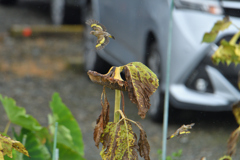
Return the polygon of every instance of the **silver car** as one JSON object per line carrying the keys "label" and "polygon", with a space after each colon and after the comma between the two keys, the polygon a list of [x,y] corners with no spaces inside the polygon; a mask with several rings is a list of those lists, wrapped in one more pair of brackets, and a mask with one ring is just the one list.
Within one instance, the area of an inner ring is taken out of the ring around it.
{"label": "silver car", "polygon": [[[237,0],[226,1],[202,0],[175,0],[174,3],[172,49],[170,80],[170,102],[172,106],[176,108],[206,111],[226,111],[231,109],[231,104],[240,99],[240,94],[237,86],[238,72],[240,67],[222,65],[216,66],[211,63],[211,56],[217,48],[221,39],[230,39],[238,30],[233,25],[225,31],[220,33],[215,43],[207,44],[201,42],[204,33],[210,31],[215,22],[222,19],[225,14],[229,15],[231,20],[235,25],[240,26],[240,2]],[[92,0],[88,18],[93,18],[104,24],[110,33],[115,36],[116,40],[111,40],[109,44],[102,50],[95,52],[94,47],[96,41],[95,37],[87,33],[87,37],[85,57],[86,63],[86,69],[96,70],[103,66],[103,59],[113,65],[123,65],[135,61],[143,62],[157,74],[160,80],[160,86],[156,93],[151,97],[151,107],[149,113],[154,120],[158,120],[162,119],[163,95],[165,88],[166,67],[169,17],[170,13],[170,1],[164,0]]]}

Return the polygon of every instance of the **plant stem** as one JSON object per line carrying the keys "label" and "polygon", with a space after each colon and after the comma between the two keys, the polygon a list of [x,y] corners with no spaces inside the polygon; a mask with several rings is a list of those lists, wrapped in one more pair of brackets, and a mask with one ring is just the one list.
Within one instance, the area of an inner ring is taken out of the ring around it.
{"label": "plant stem", "polygon": [[240,28],[236,25],[233,23],[231,24],[234,26],[239,30],[240,30]]}
{"label": "plant stem", "polygon": [[240,31],[239,29],[238,33],[237,33],[233,36],[229,42],[231,45],[235,45],[240,36]]}
{"label": "plant stem", "polygon": [[9,127],[11,123],[11,121],[9,121],[6,126],[4,130],[4,134],[7,134]]}
{"label": "plant stem", "polygon": [[120,105],[121,95],[121,91],[119,90],[115,90],[115,100],[114,115],[114,123],[118,122],[120,118],[120,113],[117,111],[120,110]]}
{"label": "plant stem", "polygon": [[56,160],[56,152],[57,138],[58,124],[58,122],[56,122],[55,125],[55,131],[54,136],[54,140],[53,144],[54,142],[53,147],[53,153],[52,160]]}

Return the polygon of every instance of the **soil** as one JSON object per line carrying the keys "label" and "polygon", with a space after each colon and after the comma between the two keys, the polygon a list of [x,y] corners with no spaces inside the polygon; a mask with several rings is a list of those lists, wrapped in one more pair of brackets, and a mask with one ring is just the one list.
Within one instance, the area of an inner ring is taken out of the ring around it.
{"label": "soil", "polygon": [[[25,3],[20,3],[16,6],[11,7],[0,6],[0,93],[4,96],[13,97],[16,101],[18,106],[25,107],[28,114],[32,115],[44,126],[48,125],[47,115],[51,112],[49,108],[49,103],[54,92],[58,92],[62,98],[63,102],[68,106],[77,120],[81,129],[85,146],[85,159],[90,160],[102,159],[99,155],[100,150],[95,147],[93,139],[93,131],[96,120],[101,111],[100,98],[103,87],[92,83],[82,68],[83,56],[83,45],[84,39],[80,36],[71,35],[69,36],[43,36],[37,37],[15,38],[9,36],[7,31],[12,24],[49,24],[50,22],[48,15],[40,12],[35,12],[33,6]],[[227,153],[227,140],[232,131],[238,127],[238,126],[231,112],[214,113],[170,109],[168,135],[174,132],[183,124],[196,123],[193,128],[191,134],[178,138],[174,138],[167,141],[167,151],[169,156],[174,151],[181,149],[184,151],[180,160],[200,160],[201,156],[206,156],[207,160],[216,160]],[[157,150],[162,148],[162,123],[154,123],[148,115],[143,121],[137,114],[137,107],[129,101],[125,93],[126,108],[126,113],[129,118],[140,122],[147,133],[149,142],[151,147],[151,159],[158,160]],[[3,131],[8,121],[8,119],[2,106],[0,106],[0,131]],[[109,89],[107,93],[112,110],[113,105],[114,91]],[[238,146],[236,154],[233,158],[235,160],[240,159],[239,148]],[[74,67],[73,64],[79,64]]]}

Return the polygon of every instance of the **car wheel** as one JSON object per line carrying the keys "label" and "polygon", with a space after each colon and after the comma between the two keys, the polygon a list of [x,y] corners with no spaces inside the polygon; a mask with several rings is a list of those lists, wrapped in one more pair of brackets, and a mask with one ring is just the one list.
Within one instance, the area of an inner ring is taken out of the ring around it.
{"label": "car wheel", "polygon": [[65,0],[51,0],[51,17],[52,23],[56,25],[60,25],[63,24],[64,19],[65,7]]}
{"label": "car wheel", "polygon": [[[149,45],[151,46],[148,47],[146,59],[146,65],[158,76],[159,80],[159,86],[160,86],[161,78],[161,64],[160,53],[157,47],[157,43],[155,42]],[[150,98],[151,107],[150,108],[148,112],[152,119],[153,120],[158,122],[162,121],[163,101],[163,95],[161,95],[161,91],[160,87],[153,93],[153,94]]]}
{"label": "car wheel", "polygon": [[0,0],[0,4],[7,5],[15,5],[16,4],[18,0]]}

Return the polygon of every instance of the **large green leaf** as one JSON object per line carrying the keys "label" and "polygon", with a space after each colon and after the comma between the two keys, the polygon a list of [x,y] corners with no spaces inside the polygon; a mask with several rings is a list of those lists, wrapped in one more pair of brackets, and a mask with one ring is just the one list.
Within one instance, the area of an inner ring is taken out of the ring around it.
{"label": "large green leaf", "polygon": [[[58,93],[54,93],[53,97],[52,95],[52,100],[50,104],[50,108],[52,109],[53,115],[54,116],[49,116],[49,121],[51,126],[50,129],[53,134],[55,130],[55,122],[58,122],[58,126],[59,126],[57,135],[57,139],[58,145],[64,145],[75,152],[82,156],[84,155],[84,146],[82,138],[82,134],[77,122],[73,116],[71,112],[62,102],[61,98],[60,98]],[[61,153],[64,150],[60,150]]]}
{"label": "large green leaf", "polygon": [[[61,143],[67,146],[74,146],[73,139],[71,135],[71,133],[69,129],[63,125],[58,125],[57,140],[58,143]],[[55,123],[54,119],[52,115],[48,115],[49,123],[50,124],[55,124]],[[51,125],[50,128],[51,133],[54,133],[55,129],[55,126],[53,125]]]}
{"label": "large green leaf", "polygon": [[[31,159],[36,160],[49,160],[51,156],[46,146],[45,147],[45,143],[42,143],[38,137],[35,133],[36,132],[32,131],[22,128],[21,132],[19,136],[16,135],[16,132],[14,135],[17,140],[22,142],[23,140],[24,135],[26,135],[26,138],[25,147],[28,151],[30,156],[31,156]],[[25,156],[23,156],[23,160],[29,160],[29,158]]]}
{"label": "large green leaf", "polygon": [[[11,158],[6,155],[4,156],[4,160],[17,160],[16,154],[17,156],[17,151],[13,149],[12,150],[12,156],[14,157]],[[19,152],[18,151],[18,153],[19,153]],[[1,160],[1,159],[0,158],[0,160]]]}
{"label": "large green leaf", "polygon": [[10,121],[15,124],[19,125],[24,128],[34,131],[39,131],[43,129],[43,128],[35,118],[34,118],[30,115],[26,114],[26,110],[24,108],[20,107],[17,106],[15,100],[11,99],[13,98],[4,97],[3,99],[2,95],[0,95],[0,99],[7,114]]}
{"label": "large green leaf", "polygon": [[82,157],[84,156],[78,152],[75,151],[67,146],[63,145],[65,144],[58,143],[57,146],[57,147],[59,150],[59,160],[86,160]]}

